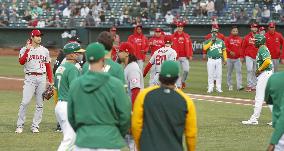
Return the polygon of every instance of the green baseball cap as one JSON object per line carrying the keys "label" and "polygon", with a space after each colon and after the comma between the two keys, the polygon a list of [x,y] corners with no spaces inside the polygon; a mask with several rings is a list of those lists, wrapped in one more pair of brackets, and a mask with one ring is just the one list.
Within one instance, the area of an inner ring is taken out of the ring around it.
{"label": "green baseball cap", "polygon": [[172,77],[178,77],[179,75],[179,64],[175,61],[165,61],[162,65],[160,75],[164,76],[165,77],[171,78]]}
{"label": "green baseball cap", "polygon": [[78,43],[74,42],[69,42],[71,43],[67,43],[63,48],[63,52],[66,54],[74,53],[78,52],[81,53],[86,51],[80,47],[82,46]]}
{"label": "green baseball cap", "polygon": [[107,53],[105,49],[104,45],[101,44],[101,43],[95,42],[97,43],[92,43],[87,46],[86,51],[86,60],[89,62],[93,61],[97,61],[105,56]]}

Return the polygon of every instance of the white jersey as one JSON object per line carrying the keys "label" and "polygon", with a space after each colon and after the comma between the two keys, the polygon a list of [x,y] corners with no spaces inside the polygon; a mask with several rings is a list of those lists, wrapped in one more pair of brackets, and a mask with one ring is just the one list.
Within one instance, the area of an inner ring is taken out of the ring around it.
{"label": "white jersey", "polygon": [[152,64],[152,68],[154,69],[155,74],[160,72],[161,70],[161,66],[163,62],[169,60],[176,61],[177,55],[176,51],[170,47],[163,47],[155,51],[153,55],[152,56],[149,61]]}
{"label": "white jersey", "polygon": [[132,62],[130,63],[125,67],[124,72],[125,78],[127,82],[128,86],[129,92],[131,92],[131,89],[136,88],[138,88],[143,89],[144,87],[144,81],[142,72],[139,67],[137,63],[138,62]]}
{"label": "white jersey", "polygon": [[[46,72],[46,68],[45,63],[50,63],[51,61],[51,60],[48,49],[40,45],[39,47],[35,48],[32,47],[29,52],[28,55],[26,62],[24,65],[24,72],[27,73],[31,72],[44,73]],[[24,54],[26,50],[26,47],[23,47],[20,51],[19,57],[22,57]]]}

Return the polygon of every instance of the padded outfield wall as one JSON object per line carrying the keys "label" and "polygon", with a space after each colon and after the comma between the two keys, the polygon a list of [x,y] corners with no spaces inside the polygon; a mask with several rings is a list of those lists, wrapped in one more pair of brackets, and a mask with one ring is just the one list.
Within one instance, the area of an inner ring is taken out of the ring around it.
{"label": "padded outfield wall", "polygon": [[[84,48],[88,43],[96,41],[96,38],[100,32],[105,30],[109,30],[109,27],[89,27],[83,28],[45,28],[41,29],[44,36],[42,41],[44,46],[50,47],[61,48],[65,44],[67,39],[62,37],[62,33],[67,31],[68,32],[75,31],[80,38],[82,42]],[[23,46],[28,38],[30,33],[32,29],[30,28],[0,28],[0,47],[3,48],[9,47],[12,48],[18,48]],[[202,44],[204,40],[204,36],[209,33],[211,29],[211,25],[188,25],[183,29],[190,34],[193,44],[194,49],[194,53],[197,54],[201,52]],[[121,41],[126,41],[128,36],[133,33],[133,27],[118,27],[117,32],[120,36]],[[250,30],[249,25],[238,25],[240,37],[246,35]],[[220,25],[220,32],[227,36],[229,36],[232,25],[225,24],[227,25]],[[143,33],[149,37],[153,34],[153,29],[156,27],[149,27],[145,26],[147,27],[143,27]],[[164,26],[160,28],[162,28],[169,32],[173,32],[175,27],[173,26]],[[284,26],[277,26],[276,30],[284,35]]]}

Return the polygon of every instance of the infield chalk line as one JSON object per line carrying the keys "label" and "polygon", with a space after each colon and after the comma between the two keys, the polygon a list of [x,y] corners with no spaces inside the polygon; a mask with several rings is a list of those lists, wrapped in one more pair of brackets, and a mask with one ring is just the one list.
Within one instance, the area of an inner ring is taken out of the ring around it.
{"label": "infield chalk line", "polygon": [[20,81],[24,81],[24,79],[20,78],[14,78],[4,77],[0,76],[0,79],[15,80]]}
{"label": "infield chalk line", "polygon": [[194,94],[187,93],[187,95],[199,97],[211,98],[218,99],[230,100],[243,101],[249,102],[254,101],[249,99],[234,98],[227,97],[215,96],[206,95]]}

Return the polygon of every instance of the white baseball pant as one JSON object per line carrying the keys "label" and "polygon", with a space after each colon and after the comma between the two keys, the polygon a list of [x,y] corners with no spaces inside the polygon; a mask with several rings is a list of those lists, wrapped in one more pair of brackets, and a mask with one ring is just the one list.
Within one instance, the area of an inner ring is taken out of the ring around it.
{"label": "white baseball pant", "polygon": [[273,65],[273,72],[277,72],[278,70],[279,63],[279,59],[272,59]]}
{"label": "white baseball pant", "polygon": [[283,134],[278,143],[278,144],[275,145],[275,147],[274,151],[283,151],[284,149],[284,134]]}
{"label": "white baseball pant", "polygon": [[190,65],[189,67],[189,62],[187,58],[185,57],[179,57],[178,60],[180,62],[182,74],[181,77],[181,82],[185,82],[188,76]]}
{"label": "white baseball pant", "polygon": [[208,58],[207,64],[208,80],[208,90],[213,91],[214,85],[214,75],[216,75],[216,88],[219,90],[221,90],[222,76],[222,60],[221,58],[217,59]]}
{"label": "white baseball pant", "polygon": [[256,68],[256,60],[250,57],[246,56],[245,59],[246,59],[247,75],[247,85],[248,87],[255,88],[257,79],[256,78],[255,74]]}
{"label": "white baseball pant", "polygon": [[227,83],[228,87],[232,86],[232,74],[234,67],[236,71],[237,90],[238,89],[242,88],[242,76],[241,67],[242,65],[240,59],[229,59],[228,57],[227,62]]}
{"label": "white baseball pant", "polygon": [[255,99],[254,111],[250,119],[251,120],[258,120],[259,116],[260,118],[260,112],[261,114],[262,107],[264,100],[265,94],[265,90],[267,83],[267,82],[269,78],[272,74],[274,72],[270,71],[263,71],[257,78],[256,92]]}
{"label": "white baseball pant", "polygon": [[70,150],[74,147],[74,143],[75,141],[76,135],[73,129],[68,121],[67,107],[67,103],[68,102],[59,100],[57,104],[56,105],[55,109],[55,113],[57,120],[59,123],[62,129],[63,133],[63,140],[62,140],[60,145],[58,149],[58,151],[66,151]]}

